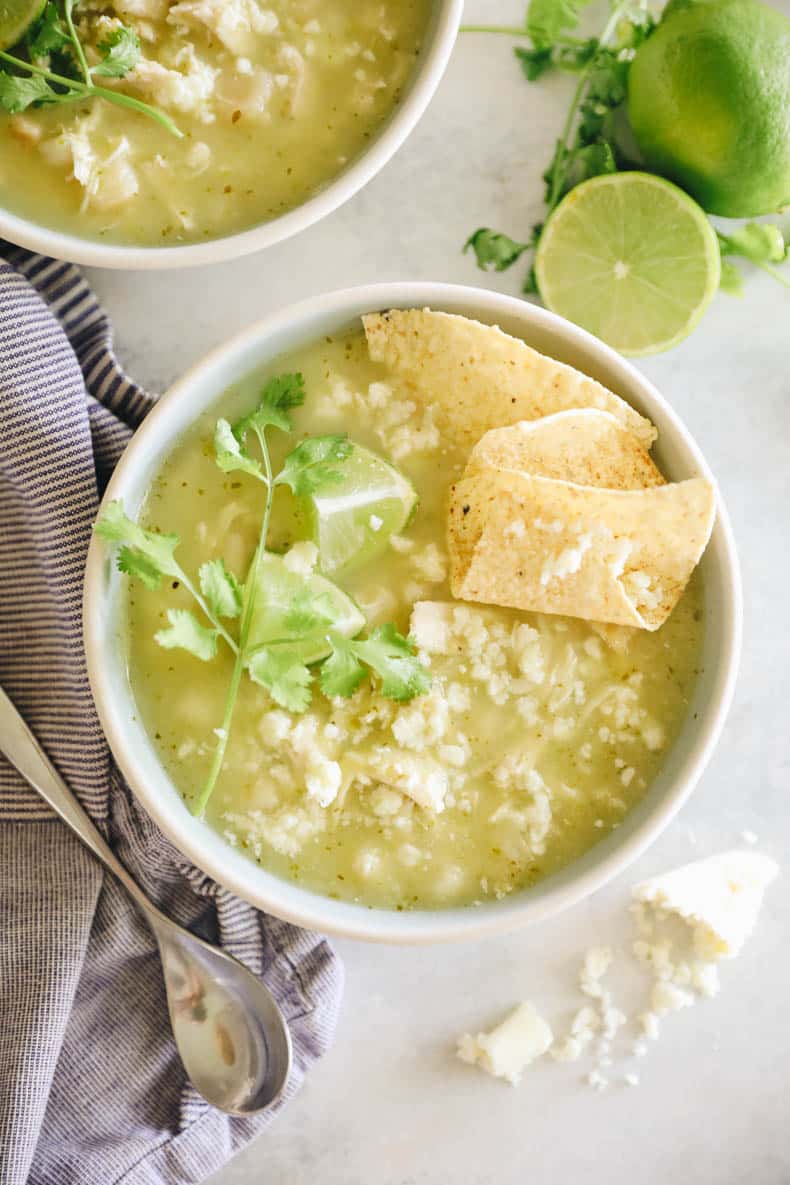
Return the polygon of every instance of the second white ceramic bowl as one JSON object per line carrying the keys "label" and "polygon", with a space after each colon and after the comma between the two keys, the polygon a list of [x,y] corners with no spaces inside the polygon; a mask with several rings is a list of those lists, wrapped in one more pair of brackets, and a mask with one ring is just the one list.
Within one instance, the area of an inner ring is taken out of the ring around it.
{"label": "second white ceramic bowl", "polygon": [[433,11],[419,60],[400,103],[368,148],[347,168],[310,199],[281,216],[242,232],[202,242],[170,247],[133,247],[99,242],[48,228],[0,207],[0,238],[49,256],[88,266],[130,270],[168,269],[220,262],[250,254],[290,237],[314,224],[350,199],[383,168],[415,127],[440,83],[457,36],[462,14],[463,0],[434,0]]}
{"label": "second white ceramic bowl", "polygon": [[[537,921],[584,898],[626,867],[660,834],[691,792],[712,752],[731,700],[740,650],[741,600],[737,559],[727,513],[719,500],[717,519],[702,565],[705,593],[705,633],[702,668],[682,729],[644,800],[631,812],[621,826],[579,860],[534,887],[479,906],[436,911],[394,912],[334,901],[276,877],[230,846],[219,834],[188,812],[139,720],[129,683],[119,629],[120,577],[98,539],[91,544],[86,571],[84,613],[88,672],[99,715],[115,758],[137,798],[173,843],[190,859],[226,887],[264,911],[318,930],[369,940],[425,942],[475,937]],[[699,474],[712,476],[696,444],[666,401],[633,366],[581,329],[531,304],[482,290],[429,283],[401,283],[341,291],[315,298],[269,317],[208,356],[171,388],[134,437],[111,481],[104,499],[122,498],[128,513],[135,517],[152,480],[176,442],[230,385],[287,352],[355,324],[362,313],[394,307],[428,307],[495,323],[545,353],[573,365],[604,383],[652,420],[660,432],[654,455],[663,471],[675,481]]]}

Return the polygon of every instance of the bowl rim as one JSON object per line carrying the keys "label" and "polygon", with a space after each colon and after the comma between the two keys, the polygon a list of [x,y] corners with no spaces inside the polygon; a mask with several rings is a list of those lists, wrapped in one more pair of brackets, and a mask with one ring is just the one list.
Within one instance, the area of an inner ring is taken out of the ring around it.
{"label": "bowl rim", "polygon": [[[259,908],[295,924],[344,937],[390,943],[425,943],[475,939],[537,922],[581,901],[618,875],[660,835],[691,794],[711,756],[732,702],[742,643],[742,595],[739,562],[728,514],[717,488],[717,516],[714,531],[720,553],[722,645],[716,656],[713,689],[693,729],[694,742],[671,786],[634,825],[612,834],[584,855],[531,889],[479,907],[399,912],[332,900],[271,874],[231,846],[205,823],[190,815],[165,771],[159,766],[160,785],[169,788],[170,795],[159,795],[141,774],[123,708],[124,690],[131,705],[131,692],[113,684],[101,609],[106,579],[106,558],[97,536],[91,538],[85,571],[83,621],[88,676],[101,725],[117,763],[140,804],[179,850],[224,887]],[[428,282],[394,282],[343,289],[309,298],[255,322],[194,364],[172,385],[142,423],[115,470],[101,504],[121,496],[133,485],[160,427],[191,399],[196,384],[213,383],[212,402],[232,380],[220,378],[233,362],[258,348],[261,358],[247,366],[247,373],[267,357],[266,343],[289,331],[305,344],[327,330],[313,327],[315,320],[331,318],[338,328],[366,312],[393,307],[445,308],[495,324],[503,319],[518,323],[524,335],[544,330],[591,356],[617,375],[617,388],[646,407],[674,432],[700,474],[715,482],[709,466],[685,425],[652,383],[624,358],[586,331],[529,302],[480,288]],[[165,436],[168,452],[180,434]],[[273,360],[285,347],[272,347],[267,356]],[[628,816],[635,816],[647,802],[645,798]]]}
{"label": "bowl rim", "polygon": [[433,0],[437,7],[406,94],[369,146],[342,172],[331,180],[317,193],[284,214],[243,231],[201,242],[168,247],[116,245],[85,239],[76,234],[50,229],[0,206],[0,237],[15,245],[57,259],[91,267],[126,270],[165,270],[223,262],[249,255],[293,236],[313,225],[347,202],[381,171],[406,140],[423,116],[443,77],[461,24],[463,0]]}

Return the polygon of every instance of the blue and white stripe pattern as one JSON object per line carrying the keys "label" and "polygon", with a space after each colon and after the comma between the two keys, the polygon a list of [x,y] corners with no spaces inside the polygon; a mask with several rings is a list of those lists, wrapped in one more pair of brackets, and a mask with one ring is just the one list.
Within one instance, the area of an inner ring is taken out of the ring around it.
{"label": "blue and white stripe pattern", "polygon": [[[100,492],[132,433],[154,401],[125,375],[114,356],[109,321],[78,269],[0,243],[0,681],[94,819],[106,830],[122,860],[166,913],[227,948],[267,978],[290,1020],[296,1063],[286,1098],[297,1090],[309,1065],[324,1052],[332,1038],[342,989],[342,967],[326,941],[255,911],[216,885],[177,854],[137,805],[112,764],[90,697],[81,638],[81,598],[84,561]],[[104,878],[93,860],[0,756],[0,1016],[0,1182],[4,1185],[182,1185],[202,1180],[264,1127],[276,1110],[252,1120],[231,1120],[206,1106],[185,1079],[169,1035],[156,947],[144,923],[112,878]]]}

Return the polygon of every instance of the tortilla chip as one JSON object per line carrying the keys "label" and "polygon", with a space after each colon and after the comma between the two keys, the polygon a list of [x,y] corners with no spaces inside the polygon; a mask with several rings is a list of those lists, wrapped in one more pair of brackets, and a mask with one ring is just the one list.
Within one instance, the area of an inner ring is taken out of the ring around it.
{"label": "tortilla chip", "polygon": [[594,380],[567,365],[543,355],[494,326],[488,326],[462,316],[414,309],[372,314],[362,317],[371,358],[385,365],[407,383],[416,402],[434,407],[437,425],[450,443],[469,449],[489,430],[524,420],[532,420],[569,409],[589,407],[608,412],[633,433],[647,449],[658,435],[653,425],[622,399]]}
{"label": "tortilla chip", "polygon": [[608,412],[587,408],[561,412],[532,421],[521,421],[508,427],[494,429],[486,433],[473,449],[468,460],[464,477],[487,467],[507,469],[583,485],[622,490],[648,488],[665,484],[665,480],[647,451],[632,433]]}
{"label": "tortilla chip", "polygon": [[674,608],[707,544],[715,517],[715,491],[704,477],[640,490],[609,490],[489,467],[462,479],[451,488],[448,531],[451,592],[456,598],[651,630],[659,629]]}

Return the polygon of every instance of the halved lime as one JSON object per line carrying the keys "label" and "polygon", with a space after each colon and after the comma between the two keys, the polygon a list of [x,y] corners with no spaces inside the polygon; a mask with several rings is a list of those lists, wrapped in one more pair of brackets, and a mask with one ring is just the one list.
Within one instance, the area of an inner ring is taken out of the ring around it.
{"label": "halved lime", "polygon": [[669,348],[686,337],[699,321],[717,289],[720,276],[720,255],[715,232],[701,208],[678,187],[658,177],[639,172],[626,172],[592,178],[573,189],[550,216],[540,238],[535,265],[540,294],[548,308],[587,329],[624,354],[634,356],[652,354]]}
{"label": "halved lime", "polygon": [[0,50],[5,50],[17,44],[34,21],[41,15],[46,4],[46,0],[0,0]]}
{"label": "halved lime", "polygon": [[332,582],[319,574],[292,569],[284,556],[268,552],[261,557],[255,603],[247,646],[252,649],[277,643],[277,653],[293,655],[293,659],[308,664],[319,660],[330,653],[331,647],[325,639],[329,631],[348,637],[354,637],[365,625],[365,617],[351,598]]}
{"label": "halved lime", "polygon": [[399,470],[368,449],[355,445],[352,454],[342,465],[343,480],[311,496],[313,529],[313,536],[319,549],[321,569],[325,572],[331,572],[367,561],[386,548],[391,535],[400,532],[408,521],[417,502],[417,495],[413,486]]}

